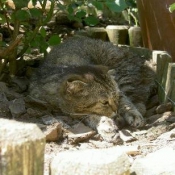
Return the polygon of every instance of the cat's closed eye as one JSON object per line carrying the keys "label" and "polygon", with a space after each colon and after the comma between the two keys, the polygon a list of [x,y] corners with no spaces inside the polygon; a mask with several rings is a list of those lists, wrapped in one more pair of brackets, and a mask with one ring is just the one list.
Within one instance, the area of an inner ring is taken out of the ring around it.
{"label": "cat's closed eye", "polygon": [[105,106],[110,104],[109,103],[107,100],[106,100],[100,102]]}

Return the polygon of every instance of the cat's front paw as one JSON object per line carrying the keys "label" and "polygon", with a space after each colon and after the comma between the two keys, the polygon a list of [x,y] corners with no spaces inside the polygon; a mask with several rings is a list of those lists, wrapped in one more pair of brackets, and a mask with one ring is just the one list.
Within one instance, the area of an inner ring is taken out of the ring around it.
{"label": "cat's front paw", "polygon": [[112,119],[105,116],[102,116],[100,119],[100,120],[97,126],[97,130],[100,135],[102,138],[104,140],[108,142],[114,143],[117,144],[121,144],[122,142],[122,141],[119,134],[118,129],[118,128]]}
{"label": "cat's front paw", "polygon": [[135,109],[134,111],[134,109],[132,110],[126,111],[123,115],[124,118],[129,125],[134,127],[136,128],[143,127],[145,125],[145,121],[142,115],[139,111]]}

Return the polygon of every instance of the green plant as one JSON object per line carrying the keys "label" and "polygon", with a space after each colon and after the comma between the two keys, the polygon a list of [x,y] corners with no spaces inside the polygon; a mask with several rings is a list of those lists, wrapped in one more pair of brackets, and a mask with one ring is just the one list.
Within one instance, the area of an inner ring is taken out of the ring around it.
{"label": "green plant", "polygon": [[169,11],[172,13],[175,9],[175,3],[171,4],[169,7]]}
{"label": "green plant", "polygon": [[[135,0],[83,0],[85,1],[77,0],[68,0],[64,3],[60,2],[58,2],[58,8],[67,13],[70,20],[72,20],[80,22],[84,22],[88,25],[90,26],[94,26],[98,24],[99,22],[99,20],[96,12],[97,10],[102,11],[106,8],[110,11],[115,13],[116,12],[121,12],[127,8],[130,18],[133,18],[136,24],[138,23],[138,20],[136,18],[134,10],[135,12],[136,10],[136,4]],[[131,19],[129,19],[129,24],[131,20]]]}
{"label": "green plant", "polygon": [[[29,2],[29,0],[12,0],[14,1],[8,0],[0,0],[0,20],[1,26],[7,29],[10,40],[9,42],[3,40],[3,37],[1,33],[2,38],[0,42],[0,77],[4,69],[8,64],[9,70],[9,74],[12,76],[16,74],[17,64],[17,58],[21,58],[24,53],[28,52],[32,48],[36,47],[40,49],[40,52],[44,52],[48,46],[48,45],[53,43],[53,37],[46,43],[46,32],[43,26],[47,24],[47,22],[52,18],[55,2],[55,0],[50,0],[49,8],[47,5],[48,0],[33,0]],[[59,42],[59,37],[56,38]]]}
{"label": "green plant", "polygon": [[132,19],[133,20],[135,25],[138,26],[138,11],[136,3],[136,0],[126,0],[127,7],[128,17],[129,18],[128,21],[131,26],[132,21],[131,23]]}
{"label": "green plant", "polygon": [[[85,25],[94,26],[99,23],[99,19],[96,13],[97,10],[102,11],[106,8],[113,12],[121,12],[126,9],[128,9],[130,14],[135,20],[132,10],[134,6],[135,0],[71,0],[63,0],[65,1],[57,0],[0,0],[0,80],[2,79],[3,73],[8,67],[8,72],[10,76],[16,75],[17,71],[17,59],[23,59],[24,53],[30,53],[32,48],[38,48],[41,53],[45,53],[46,49],[49,45],[54,45],[60,43],[61,38],[57,35],[53,35],[48,40],[47,36],[47,32],[44,28],[53,16],[55,10],[59,11],[61,10],[66,12],[70,20],[87,23]],[[3,33],[2,29],[5,28],[8,34],[8,41],[3,38]]]}

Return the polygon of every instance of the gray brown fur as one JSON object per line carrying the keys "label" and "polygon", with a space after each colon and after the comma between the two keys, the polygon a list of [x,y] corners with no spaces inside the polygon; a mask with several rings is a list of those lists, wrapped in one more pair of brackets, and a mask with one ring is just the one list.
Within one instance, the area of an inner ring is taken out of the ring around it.
{"label": "gray brown fur", "polygon": [[[31,95],[35,97],[46,101],[55,109],[61,109],[62,112],[71,116],[79,116],[77,117],[88,116],[85,120],[90,126],[96,129],[100,134],[99,125],[102,115],[113,118],[116,116],[120,116],[125,119],[128,124],[135,127],[140,127],[144,125],[144,121],[143,117],[145,112],[145,105],[149,98],[155,87],[154,79],[155,75],[154,71],[150,68],[151,62],[130,52],[127,48],[123,48],[115,46],[111,43],[83,37],[74,37],[61,44],[58,46],[54,47],[38,70],[33,76],[29,90]],[[113,130],[110,131],[116,133],[117,128],[115,125]],[[110,139],[106,136],[102,134],[103,138],[109,141]],[[110,136],[113,140],[116,137]],[[114,122],[112,118],[110,122]],[[109,133],[107,130],[105,133]]]}

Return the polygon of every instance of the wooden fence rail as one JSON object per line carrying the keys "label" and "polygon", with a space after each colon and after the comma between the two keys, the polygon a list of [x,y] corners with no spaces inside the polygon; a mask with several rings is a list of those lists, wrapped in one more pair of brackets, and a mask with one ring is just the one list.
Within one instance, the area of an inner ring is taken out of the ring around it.
{"label": "wooden fence rail", "polygon": [[157,81],[156,79],[158,86],[158,94],[160,103],[165,103],[169,101],[172,103],[174,111],[175,109],[175,63],[172,63],[172,59],[170,55],[167,52],[163,51],[153,51],[152,56],[153,60],[157,65]]}

